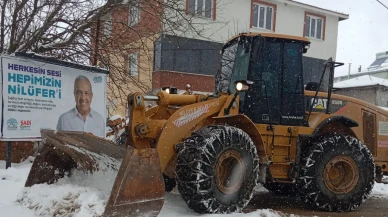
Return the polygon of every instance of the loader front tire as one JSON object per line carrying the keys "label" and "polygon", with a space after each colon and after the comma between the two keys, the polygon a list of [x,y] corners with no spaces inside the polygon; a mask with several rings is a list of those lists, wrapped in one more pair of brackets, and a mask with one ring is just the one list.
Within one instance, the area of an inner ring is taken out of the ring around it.
{"label": "loader front tire", "polygon": [[302,160],[302,164],[301,173],[298,179],[297,185],[299,189],[303,194],[306,200],[314,207],[320,210],[326,211],[345,212],[351,211],[360,206],[363,201],[369,196],[373,187],[375,178],[375,167],[373,157],[367,147],[354,137],[340,134],[332,135],[322,136],[310,149]]}
{"label": "loader front tire", "polygon": [[229,126],[220,126],[207,126],[192,134],[178,149],[178,153],[176,169],[176,177],[178,185],[178,190],[190,208],[199,213],[225,213],[240,212],[248,203],[258,182],[259,174],[259,160],[256,148],[249,135],[240,129]]}

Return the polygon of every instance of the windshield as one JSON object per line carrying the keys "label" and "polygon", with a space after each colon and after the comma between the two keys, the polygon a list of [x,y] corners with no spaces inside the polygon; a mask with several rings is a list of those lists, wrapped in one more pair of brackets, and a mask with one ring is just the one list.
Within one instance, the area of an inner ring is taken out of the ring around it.
{"label": "windshield", "polygon": [[222,55],[222,59],[221,68],[216,77],[216,93],[224,92],[225,93],[235,93],[235,81],[240,80],[246,80],[248,72],[249,65],[250,51],[250,44],[247,40],[249,39],[244,37],[245,38],[240,38],[235,40],[228,46],[224,50]]}

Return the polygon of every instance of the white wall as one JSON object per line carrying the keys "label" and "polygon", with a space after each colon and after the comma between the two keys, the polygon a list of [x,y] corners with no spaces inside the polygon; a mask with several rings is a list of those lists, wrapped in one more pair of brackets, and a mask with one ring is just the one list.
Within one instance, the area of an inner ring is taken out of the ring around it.
{"label": "white wall", "polygon": [[[322,59],[327,59],[332,56],[335,61],[337,46],[338,24],[339,18],[332,13],[328,14],[316,9],[307,8],[303,6],[297,6],[284,3],[284,0],[266,0],[266,2],[272,3],[277,5],[276,24],[275,32],[277,33],[298,36],[303,36],[305,10],[306,11],[319,14],[326,16],[326,26],[325,41],[321,40],[311,39],[311,46],[306,56]],[[235,34],[243,32],[271,32],[271,31],[253,28],[250,28],[251,4],[251,0],[217,0],[217,5],[216,20],[201,18],[196,18],[194,22],[199,23],[195,26],[201,30],[201,38],[196,34],[188,32],[183,33],[183,36],[195,38],[200,38],[224,43]]]}

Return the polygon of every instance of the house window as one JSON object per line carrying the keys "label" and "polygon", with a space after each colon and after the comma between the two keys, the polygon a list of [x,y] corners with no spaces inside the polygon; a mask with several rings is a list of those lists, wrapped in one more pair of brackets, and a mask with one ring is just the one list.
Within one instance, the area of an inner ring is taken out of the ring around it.
{"label": "house window", "polygon": [[129,26],[133,26],[139,24],[140,22],[140,0],[135,0],[132,6],[132,3],[129,7],[129,11],[128,24]]}
{"label": "house window", "polygon": [[112,32],[112,18],[111,13],[108,13],[107,15],[103,17],[103,37],[104,39],[110,37]]}
{"label": "house window", "polygon": [[275,18],[276,12],[276,5],[268,4],[263,3],[265,2],[256,3],[255,1],[252,6],[252,13],[253,11],[252,20],[252,27],[270,30],[273,31],[274,29]]}
{"label": "house window", "polygon": [[324,40],[325,22],[325,18],[324,16],[309,14],[311,13],[306,13],[305,21],[306,19],[305,26],[305,37],[313,38],[318,39]]}
{"label": "house window", "polygon": [[138,75],[138,53],[136,52],[131,54],[130,54],[128,58],[128,74],[131,76],[137,77]]}
{"label": "house window", "polygon": [[215,15],[214,12],[215,6],[214,8],[215,0],[188,0],[186,1],[187,5],[187,11],[192,14],[194,14],[205,17],[214,19]]}

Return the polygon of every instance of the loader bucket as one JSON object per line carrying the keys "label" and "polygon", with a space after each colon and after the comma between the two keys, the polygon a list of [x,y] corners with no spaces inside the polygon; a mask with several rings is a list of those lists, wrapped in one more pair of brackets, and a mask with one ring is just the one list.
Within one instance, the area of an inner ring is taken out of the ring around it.
{"label": "loader bucket", "polygon": [[[106,140],[87,133],[77,132],[45,130],[41,130],[42,141],[43,145],[40,150],[33,164],[29,175],[25,184],[25,188],[33,185],[46,183],[51,185],[67,175],[76,184],[80,183],[99,188],[110,193],[109,199],[105,208],[104,217],[133,216],[157,216],[163,206],[164,188],[164,182],[156,149],[151,148],[138,150],[131,147],[123,147]],[[108,179],[101,179],[101,174]],[[77,177],[81,173],[86,175]],[[83,178],[91,180],[79,180]],[[103,182],[97,184],[94,182]]]}

